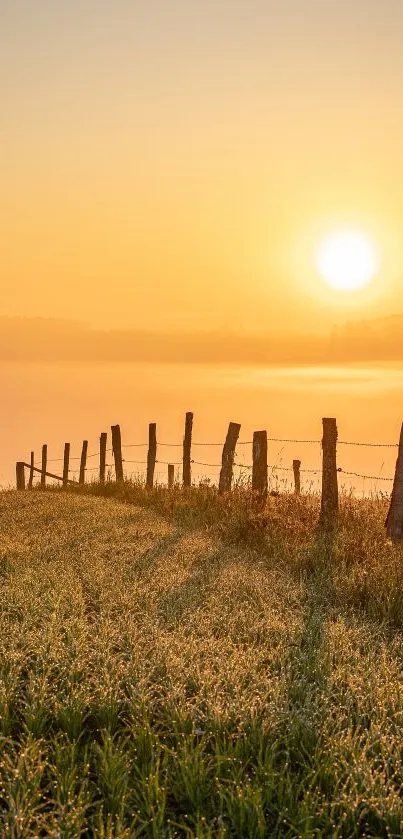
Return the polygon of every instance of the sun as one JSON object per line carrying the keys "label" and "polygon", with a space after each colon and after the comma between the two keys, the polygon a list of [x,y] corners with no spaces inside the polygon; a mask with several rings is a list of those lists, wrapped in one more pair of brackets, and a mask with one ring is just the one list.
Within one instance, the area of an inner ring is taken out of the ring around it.
{"label": "sun", "polygon": [[380,257],[376,246],[368,235],[360,232],[351,230],[342,230],[328,235],[320,242],[316,255],[316,266],[327,287],[340,291],[350,292],[360,290],[369,284],[380,270]]}

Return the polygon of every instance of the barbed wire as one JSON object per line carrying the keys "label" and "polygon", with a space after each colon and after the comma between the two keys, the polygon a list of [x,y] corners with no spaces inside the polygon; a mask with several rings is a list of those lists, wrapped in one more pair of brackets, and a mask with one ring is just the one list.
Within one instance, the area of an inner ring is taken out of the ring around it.
{"label": "barbed wire", "polygon": [[397,448],[399,443],[380,443],[362,442],[342,441],[338,441],[338,445],[357,446],[364,447],[387,448]]}
{"label": "barbed wire", "polygon": [[351,471],[345,470],[341,467],[337,467],[337,472],[351,476],[358,477],[365,479],[379,481],[377,480],[393,482],[394,478],[391,477],[367,475]]}
{"label": "barbed wire", "polygon": [[[148,446],[148,443],[146,442],[142,443],[138,443],[126,444],[122,444],[122,448],[129,448],[140,447],[144,447]],[[160,443],[158,444],[160,445],[164,445],[166,444]],[[179,445],[181,444],[177,444],[175,445]]]}
{"label": "barbed wire", "polygon": [[[383,443],[337,440],[338,445],[377,448],[398,448],[398,443]],[[322,440],[316,439],[284,438],[272,437],[267,437],[268,442],[318,445],[321,444]],[[196,446],[203,447],[223,447],[223,442],[192,442],[192,447]],[[176,448],[182,448],[184,443],[171,443],[158,441],[157,446]],[[122,449],[128,448],[147,447],[148,443],[137,443],[123,444]],[[51,463],[64,462],[64,457],[48,458],[46,463]],[[238,441],[236,446],[243,446],[252,445],[253,441]],[[87,460],[99,456],[99,452],[92,452],[87,455]],[[74,456],[69,458],[70,461],[77,461],[81,460],[81,456]],[[107,448],[105,453],[112,453],[113,448]],[[130,463],[136,461],[126,461]]]}
{"label": "barbed wire", "polygon": [[221,468],[221,464],[214,464],[196,461],[195,460],[191,460],[191,462],[192,464],[206,467],[215,468]]}

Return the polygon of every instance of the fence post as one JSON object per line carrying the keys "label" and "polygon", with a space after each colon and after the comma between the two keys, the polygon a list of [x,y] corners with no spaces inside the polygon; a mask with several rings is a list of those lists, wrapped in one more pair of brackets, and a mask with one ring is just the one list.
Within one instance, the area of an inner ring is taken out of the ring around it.
{"label": "fence post", "polygon": [[300,475],[301,460],[295,459],[294,458],[293,463],[294,482],[295,486],[294,491],[296,495],[299,495],[301,490]]}
{"label": "fence post", "polygon": [[112,436],[112,447],[115,465],[115,471],[116,481],[121,483],[124,479],[123,474],[123,464],[121,442],[121,433],[119,425],[111,426]]}
{"label": "fence post", "polygon": [[252,491],[257,493],[261,500],[265,501],[267,497],[268,487],[268,479],[267,472],[268,468],[267,457],[267,431],[256,431],[253,435],[253,442],[252,455],[253,459],[252,472]]}
{"label": "fence post", "polygon": [[193,417],[193,412],[187,412],[185,422],[185,431],[183,443],[183,487],[191,487],[191,447],[192,439]]}
{"label": "fence post", "polygon": [[219,495],[231,490],[232,477],[233,473],[233,467],[236,444],[239,436],[241,425],[237,423],[230,422],[227,433],[226,441],[225,441],[222,454],[222,463],[219,480]]}
{"label": "fence post", "polygon": [[387,532],[387,536],[394,542],[402,541],[403,537],[403,423],[402,425],[400,435],[398,453],[393,486],[389,510],[385,524]]}
{"label": "fence post", "polygon": [[154,479],[154,475],[156,459],[157,446],[156,431],[156,423],[149,423],[149,441],[147,457],[147,470],[146,487],[150,489],[153,487]]}
{"label": "fence post", "polygon": [[175,468],[174,464],[168,464],[168,489],[172,489],[174,485],[174,472]]}
{"label": "fence post", "polygon": [[25,466],[24,462],[16,462],[16,483],[18,491],[25,491]]}
{"label": "fence post", "polygon": [[106,457],[107,437],[107,433],[103,432],[100,436],[100,471],[99,476],[100,484],[105,484],[106,468]]}
{"label": "fence post", "polygon": [[70,450],[70,443],[65,443],[64,450],[63,476],[63,487],[67,487],[68,483],[69,466]]}
{"label": "fence post", "polygon": [[28,489],[32,489],[33,485],[34,471],[35,461],[35,457],[34,452],[31,452],[30,461],[30,471],[28,483]]}
{"label": "fence post", "polygon": [[47,460],[47,444],[44,444],[42,447],[41,474],[41,487],[45,489],[46,483]]}
{"label": "fence post", "polygon": [[79,485],[84,485],[85,481],[85,474],[87,457],[88,447],[88,440],[83,441],[82,449],[80,465],[79,480]]}
{"label": "fence post", "polygon": [[322,453],[322,485],[321,508],[319,523],[321,527],[325,529],[332,526],[336,522],[338,513],[338,490],[336,449],[337,443],[337,426],[335,418],[323,418],[322,422],[323,426]]}

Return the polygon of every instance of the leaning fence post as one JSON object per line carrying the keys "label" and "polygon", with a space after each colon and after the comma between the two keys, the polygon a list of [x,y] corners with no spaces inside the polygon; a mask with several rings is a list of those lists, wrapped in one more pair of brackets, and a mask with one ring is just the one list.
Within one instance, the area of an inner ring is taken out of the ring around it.
{"label": "leaning fence post", "polygon": [[16,483],[18,491],[25,491],[25,466],[24,462],[16,462]]}
{"label": "leaning fence post", "polygon": [[100,436],[100,471],[99,476],[100,484],[105,484],[106,470],[106,457],[107,437],[107,433],[103,432]]}
{"label": "leaning fence post", "polygon": [[402,425],[400,435],[398,453],[393,486],[389,510],[385,524],[387,532],[387,536],[394,542],[402,541],[403,537],[403,423]]}
{"label": "leaning fence post", "polygon": [[174,472],[175,468],[174,464],[168,464],[168,489],[172,489],[174,485]]}
{"label": "leaning fence post", "polygon": [[85,474],[87,457],[88,447],[88,440],[83,441],[82,449],[80,465],[79,480],[79,485],[84,485],[85,481]]}
{"label": "leaning fence post", "polygon": [[70,443],[65,443],[64,450],[63,476],[63,487],[67,487],[68,483],[69,466],[70,450]]}
{"label": "leaning fence post", "polygon": [[42,445],[41,474],[41,487],[45,489],[46,483],[47,460],[47,444]]}
{"label": "leaning fence post", "polygon": [[322,422],[323,426],[322,453],[322,489],[320,518],[319,522],[321,527],[326,528],[333,525],[337,519],[338,511],[338,491],[336,450],[337,444],[337,426],[335,418],[323,418]]}
{"label": "leaning fence post", "polygon": [[256,431],[253,435],[253,441],[252,456],[253,460],[252,471],[252,490],[260,497],[262,501],[266,499],[268,488],[268,479],[267,472],[268,468],[267,457],[267,431]]}
{"label": "leaning fence post", "polygon": [[149,423],[149,441],[147,457],[147,468],[146,487],[150,489],[153,487],[156,458],[157,447],[156,430],[156,423]]}
{"label": "leaning fence post", "polygon": [[230,422],[227,433],[226,441],[225,441],[222,454],[222,463],[219,480],[219,493],[222,494],[231,490],[232,477],[236,443],[238,439],[241,426],[237,423]]}
{"label": "leaning fence post", "polygon": [[28,487],[30,490],[33,486],[34,471],[35,461],[35,457],[34,452],[31,452],[30,463],[30,471],[28,483]]}
{"label": "leaning fence post", "polygon": [[183,443],[183,487],[191,487],[191,447],[192,439],[193,417],[193,412],[187,412],[185,422],[185,431]]}
{"label": "leaning fence post", "polygon": [[300,473],[301,461],[297,459],[294,459],[293,462],[294,484],[294,491],[296,495],[299,495],[301,490]]}
{"label": "leaning fence post", "polygon": [[123,461],[122,457],[121,436],[120,425],[115,425],[111,426],[112,436],[112,447],[115,465],[115,474],[117,482],[122,482],[124,478],[123,475]]}

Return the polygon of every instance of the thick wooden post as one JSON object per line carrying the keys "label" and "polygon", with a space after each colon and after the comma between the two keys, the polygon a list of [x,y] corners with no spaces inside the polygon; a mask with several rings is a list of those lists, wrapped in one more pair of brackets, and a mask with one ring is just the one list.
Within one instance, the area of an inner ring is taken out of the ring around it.
{"label": "thick wooden post", "polygon": [[293,462],[294,484],[294,491],[296,495],[299,495],[301,490],[300,473],[301,461],[296,458]]}
{"label": "thick wooden post", "polygon": [[175,468],[174,464],[168,464],[168,489],[172,489],[174,486],[174,476]]}
{"label": "thick wooden post", "polygon": [[41,475],[41,487],[45,489],[46,483],[47,460],[47,444],[42,445],[42,457],[41,464],[42,468]]}
{"label": "thick wooden post", "polygon": [[107,437],[107,433],[103,432],[100,436],[100,471],[99,476],[100,484],[105,484],[106,470],[106,457]]}
{"label": "thick wooden post", "polygon": [[147,470],[146,487],[150,489],[153,487],[156,458],[157,447],[156,430],[156,423],[149,423],[149,441],[147,459]]}
{"label": "thick wooden post", "polygon": [[394,542],[401,542],[403,539],[403,425],[402,423],[399,442],[399,446],[392,492],[389,510],[385,524],[387,532],[387,536]]}
{"label": "thick wooden post", "polygon": [[24,462],[16,462],[16,483],[18,491],[25,491],[25,466]]}
{"label": "thick wooden post", "polygon": [[30,470],[28,484],[28,489],[32,489],[33,485],[34,471],[35,461],[35,457],[34,452],[31,452],[30,463]]}
{"label": "thick wooden post", "polygon": [[323,418],[322,422],[323,426],[322,453],[322,490],[320,520],[319,519],[320,526],[325,529],[335,524],[337,520],[338,512],[338,491],[336,450],[337,444],[337,426],[335,418]]}
{"label": "thick wooden post", "polygon": [[63,487],[67,487],[68,483],[69,468],[70,450],[70,443],[65,443],[64,448],[64,452],[63,475]]}
{"label": "thick wooden post", "polygon": [[185,431],[183,443],[183,487],[191,487],[191,447],[192,439],[193,417],[193,412],[187,412],[185,422]]}
{"label": "thick wooden post", "polygon": [[267,473],[268,469],[267,456],[267,431],[256,431],[253,435],[253,443],[252,456],[253,460],[252,471],[252,490],[260,497],[262,501],[267,498],[268,486],[268,478]]}
{"label": "thick wooden post", "polygon": [[224,444],[222,455],[222,463],[219,480],[219,493],[222,494],[231,490],[231,486],[233,473],[233,467],[236,444],[238,439],[241,426],[236,423],[230,422],[225,443]]}
{"label": "thick wooden post", "polygon": [[121,442],[121,433],[119,425],[111,426],[112,436],[112,447],[115,465],[115,474],[117,482],[122,482],[124,478],[123,475],[123,464]]}
{"label": "thick wooden post", "polygon": [[88,447],[88,440],[83,441],[82,449],[80,465],[79,480],[79,485],[84,485],[85,481],[85,474],[87,457]]}

